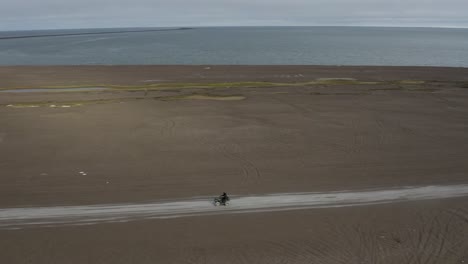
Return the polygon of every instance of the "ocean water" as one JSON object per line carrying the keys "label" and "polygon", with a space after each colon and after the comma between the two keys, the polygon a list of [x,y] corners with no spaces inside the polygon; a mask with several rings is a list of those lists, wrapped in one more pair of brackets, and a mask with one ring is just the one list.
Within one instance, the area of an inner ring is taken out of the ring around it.
{"label": "ocean water", "polygon": [[0,65],[59,65],[172,64],[209,64],[308,65],[382,65],[405,66],[439,66],[468,67],[468,29],[416,28],[343,27],[219,27],[215,28],[197,28],[181,30],[175,30],[140,31],[145,29],[133,29],[141,32],[124,32],[132,29],[97,29],[0,32]]}

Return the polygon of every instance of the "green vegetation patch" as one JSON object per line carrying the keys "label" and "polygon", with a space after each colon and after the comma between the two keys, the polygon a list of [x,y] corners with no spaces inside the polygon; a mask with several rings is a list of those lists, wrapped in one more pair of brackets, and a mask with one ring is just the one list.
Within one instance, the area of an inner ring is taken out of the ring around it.
{"label": "green vegetation patch", "polygon": [[308,82],[311,84],[333,85],[373,85],[382,84],[382,82],[368,81],[359,81],[353,78],[320,78],[313,82]]}
{"label": "green vegetation patch", "polygon": [[355,84],[359,83],[356,79],[352,78],[320,78],[316,80],[316,83],[321,84],[341,85],[342,84]]}
{"label": "green vegetation patch", "polygon": [[209,100],[228,101],[235,101],[242,100],[246,99],[246,97],[241,95],[223,95],[203,94],[191,94],[187,95],[181,95],[175,96],[161,97],[158,99],[166,101],[181,100]]}
{"label": "green vegetation patch", "polygon": [[[61,108],[66,108],[77,107],[85,105],[94,104],[107,103],[123,101],[121,100],[111,99],[103,99],[99,100],[95,100],[75,101],[71,101],[55,102],[57,101],[50,102],[52,101],[44,102],[27,102],[15,103],[4,105],[5,107],[18,108],[33,108],[40,107]],[[124,100],[128,100],[126,99],[122,99]]]}
{"label": "green vegetation patch", "polygon": [[81,106],[84,104],[74,103],[75,104],[64,103],[49,103],[32,102],[30,103],[18,103],[10,104],[6,105],[6,107],[19,108],[29,108],[42,107],[61,108],[67,108]]}
{"label": "green vegetation patch", "polygon": [[438,91],[439,89],[428,87],[419,87],[417,88],[409,88],[406,90],[410,91],[423,92],[431,92]]}
{"label": "green vegetation patch", "polygon": [[[350,78],[321,78],[313,81],[291,83],[271,82],[231,82],[209,83],[163,83],[140,85],[115,85],[111,84],[77,85],[48,86],[32,87],[6,87],[0,88],[0,90],[23,89],[74,89],[94,87],[99,88],[108,88],[108,90],[99,90],[103,92],[105,91],[122,90],[128,91],[141,90],[162,90],[185,89],[203,89],[226,88],[249,88],[272,87],[279,87],[277,86],[285,87],[304,86],[324,84],[329,85],[363,84],[379,84],[379,82],[368,82],[360,81]],[[75,90],[73,92],[81,92]]]}
{"label": "green vegetation patch", "polygon": [[166,101],[181,100],[207,100],[230,101],[234,101],[243,100],[247,98],[242,95],[225,95],[203,94],[189,94],[187,95],[166,96],[162,97],[136,97],[113,99],[86,100],[80,101],[49,101],[27,102],[14,103],[1,105],[0,106],[8,107],[13,108],[35,108],[39,107],[60,108],[67,108],[76,107],[95,104],[116,103],[133,101],[140,100],[144,100],[153,99]]}
{"label": "green vegetation patch", "polygon": [[414,85],[418,85],[426,83],[424,82],[426,81],[418,80],[400,80],[402,81],[397,82],[401,84]]}
{"label": "green vegetation patch", "polygon": [[[98,90],[101,92],[126,91],[172,91],[177,92],[186,89],[206,89],[229,88],[257,88],[280,87],[288,88],[289,87],[304,87],[320,85],[330,86],[337,85],[401,85],[416,86],[426,83],[420,80],[384,81],[360,81],[353,78],[317,78],[319,79],[309,81],[288,83],[259,81],[235,82],[203,83],[161,83],[138,85],[118,85],[106,84],[57,86],[39,87],[16,87],[0,88],[0,90],[15,89],[73,89],[94,87],[108,89],[106,90]],[[70,104],[70,106],[78,106],[81,104]],[[464,87],[468,86],[468,84],[464,82]],[[33,106],[21,106],[24,107],[35,107]],[[39,106],[43,105],[41,102]],[[176,95],[174,98],[178,98]]]}
{"label": "green vegetation patch", "polygon": [[269,87],[281,85],[285,85],[285,84],[269,82],[224,82],[220,83],[166,83],[150,84],[142,86],[123,86],[109,85],[104,87],[120,90],[165,90],[165,91],[173,89],[203,89],[226,88],[246,88],[265,87]]}
{"label": "green vegetation patch", "polygon": [[376,88],[372,88],[368,90],[372,91],[400,91],[404,90],[404,88],[400,86],[397,86],[393,87],[388,87]]}
{"label": "green vegetation patch", "polygon": [[6,107],[19,108],[33,108],[42,106],[40,104],[30,103],[16,103],[14,104],[10,104],[6,105]]}
{"label": "green vegetation patch", "polygon": [[363,92],[340,92],[328,93],[318,92],[309,93],[312,95],[322,95],[331,96],[329,95],[336,96],[350,96],[365,95],[369,95],[369,93]]}

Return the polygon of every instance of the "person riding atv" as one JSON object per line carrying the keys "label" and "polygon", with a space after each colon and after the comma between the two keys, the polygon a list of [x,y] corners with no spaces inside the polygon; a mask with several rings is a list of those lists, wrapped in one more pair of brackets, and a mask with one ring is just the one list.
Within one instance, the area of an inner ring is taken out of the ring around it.
{"label": "person riding atv", "polygon": [[230,199],[227,194],[226,192],[222,192],[224,193],[218,197],[214,199],[214,202],[215,206],[222,205],[224,205],[225,206],[229,204]]}
{"label": "person riding atv", "polygon": [[221,202],[224,204],[227,202],[225,201],[229,201],[229,197],[227,196],[226,192],[222,192],[224,193],[219,197],[221,198]]}

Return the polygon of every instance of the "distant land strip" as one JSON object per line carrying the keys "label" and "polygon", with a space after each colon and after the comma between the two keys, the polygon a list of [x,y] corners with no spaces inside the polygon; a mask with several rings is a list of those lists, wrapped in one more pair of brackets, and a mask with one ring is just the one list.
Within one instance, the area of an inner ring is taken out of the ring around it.
{"label": "distant land strip", "polygon": [[132,30],[109,31],[90,32],[76,33],[70,33],[54,34],[32,35],[12,36],[0,37],[0,40],[13,39],[35,38],[44,37],[51,37],[72,36],[89,35],[110,34],[134,33],[149,32],[166,31],[187,30],[194,29],[192,28],[183,27],[179,28],[175,28],[157,29]]}

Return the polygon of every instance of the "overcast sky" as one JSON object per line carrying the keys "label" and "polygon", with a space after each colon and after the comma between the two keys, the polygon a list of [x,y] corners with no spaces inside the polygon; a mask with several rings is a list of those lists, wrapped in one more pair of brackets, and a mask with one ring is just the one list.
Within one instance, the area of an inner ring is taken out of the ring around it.
{"label": "overcast sky", "polygon": [[341,25],[387,26],[464,27],[468,27],[468,0],[0,0],[0,30],[44,29],[61,28],[97,28],[120,27],[161,27],[184,26],[252,26]]}

